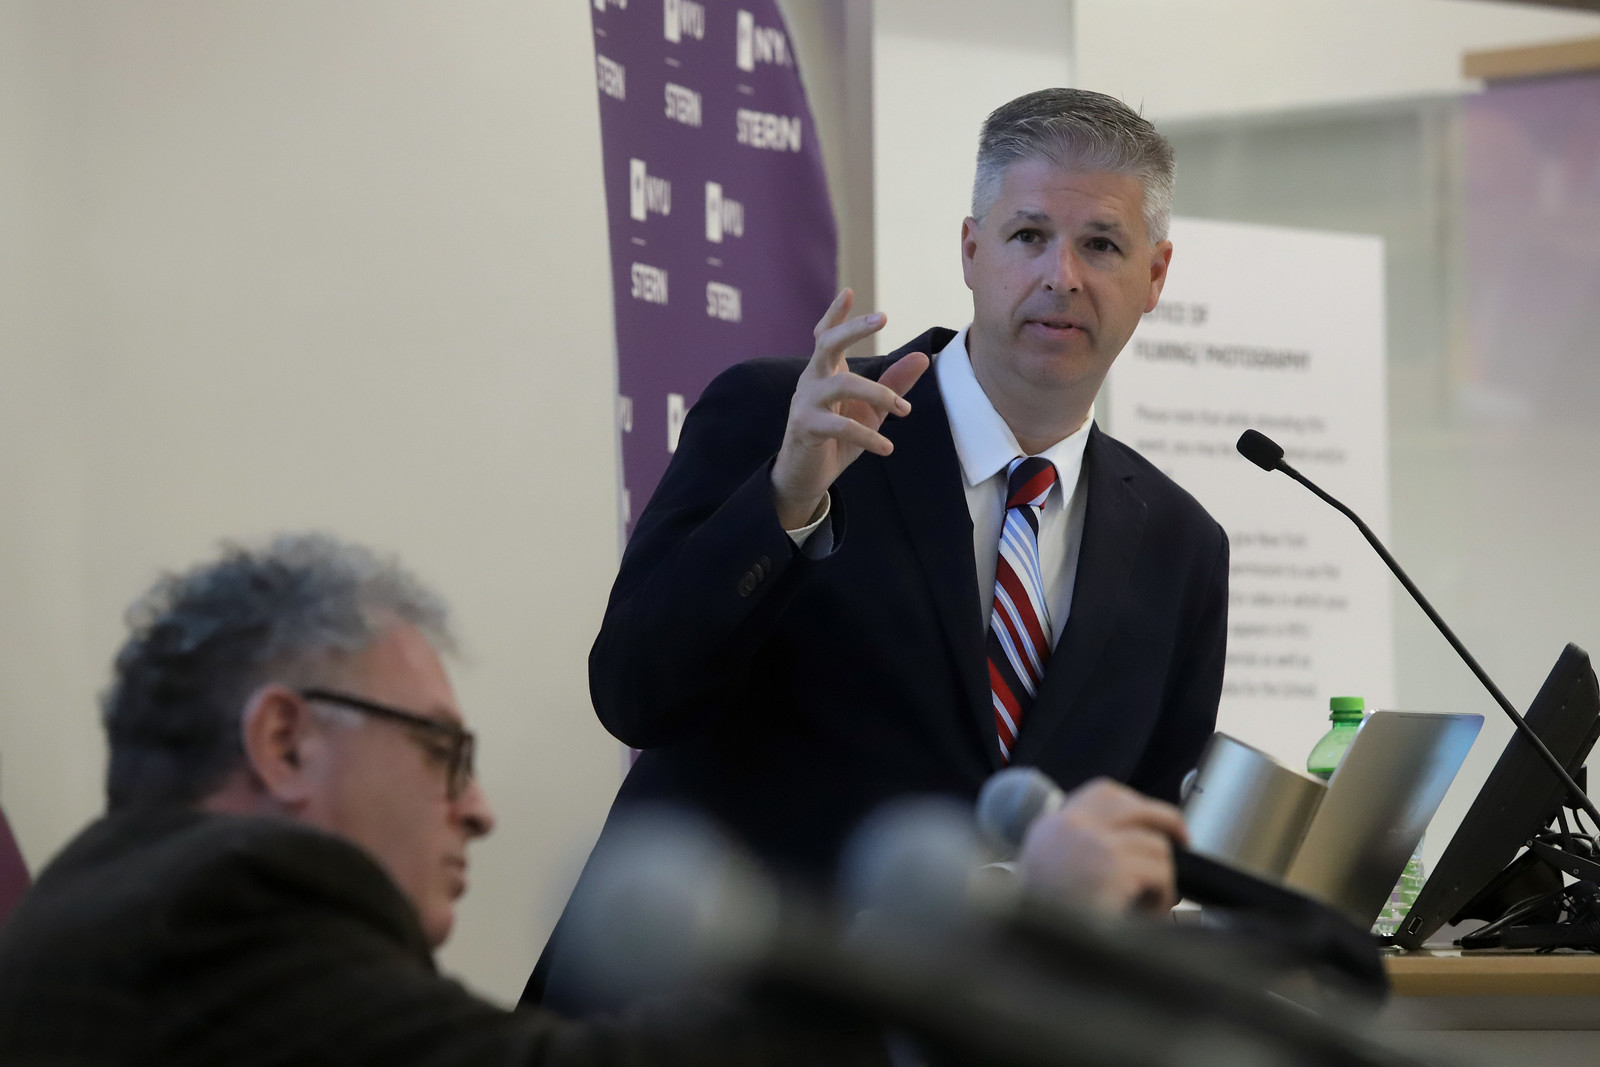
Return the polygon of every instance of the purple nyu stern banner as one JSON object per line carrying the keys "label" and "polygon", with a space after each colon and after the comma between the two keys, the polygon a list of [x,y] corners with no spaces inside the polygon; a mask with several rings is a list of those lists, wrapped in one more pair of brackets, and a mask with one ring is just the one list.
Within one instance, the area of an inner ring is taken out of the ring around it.
{"label": "purple nyu stern banner", "polygon": [[834,294],[837,236],[819,147],[788,32],[773,0],[592,0],[619,376],[618,414],[622,437],[624,524],[628,531],[666,468],[685,412],[713,376],[737,361],[758,356],[810,354],[812,329]]}

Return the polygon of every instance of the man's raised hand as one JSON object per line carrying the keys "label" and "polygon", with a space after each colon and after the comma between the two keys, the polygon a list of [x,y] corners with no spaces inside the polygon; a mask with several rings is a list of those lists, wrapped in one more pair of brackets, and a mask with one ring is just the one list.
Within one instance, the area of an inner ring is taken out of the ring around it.
{"label": "man's raised hand", "polygon": [[771,475],[778,516],[785,529],[796,530],[811,522],[833,482],[864,450],[886,456],[893,450],[893,443],[877,431],[889,414],[907,415],[911,405],[902,397],[929,367],[929,356],[921,352],[908,353],[885,370],[877,382],[848,371],[844,355],[847,348],[883,328],[887,318],[880,312],[848,319],[854,293],[848,287],[840,292],[813,331],[817,343],[810,361],[797,382],[782,443]]}

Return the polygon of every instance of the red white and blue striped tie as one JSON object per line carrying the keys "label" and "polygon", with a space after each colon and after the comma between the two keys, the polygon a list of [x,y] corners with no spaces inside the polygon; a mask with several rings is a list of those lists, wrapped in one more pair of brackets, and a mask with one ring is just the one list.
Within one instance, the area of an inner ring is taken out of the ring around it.
{"label": "red white and blue striped tie", "polygon": [[1023,719],[1036,696],[1050,652],[1050,627],[1038,549],[1039,513],[1057,477],[1053,463],[1040,457],[1025,457],[1014,460],[1009,467],[1006,509],[999,545],[992,612],[987,644],[992,700],[1003,763],[1008,761]]}

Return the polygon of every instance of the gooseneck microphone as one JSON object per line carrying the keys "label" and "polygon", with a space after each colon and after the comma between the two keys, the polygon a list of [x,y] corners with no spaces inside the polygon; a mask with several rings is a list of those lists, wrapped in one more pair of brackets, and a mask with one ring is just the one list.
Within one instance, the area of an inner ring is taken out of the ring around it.
{"label": "gooseneck microphone", "polygon": [[1509,701],[1373,532],[1355,512],[1317,486],[1284,460],[1284,449],[1265,435],[1254,429],[1246,429],[1235,446],[1241,455],[1266,471],[1280,470],[1350,519],[1441,633],[1510,719],[1519,733],[1529,742],[1565,787],[1571,800],[1577,802],[1600,829],[1600,811]]}

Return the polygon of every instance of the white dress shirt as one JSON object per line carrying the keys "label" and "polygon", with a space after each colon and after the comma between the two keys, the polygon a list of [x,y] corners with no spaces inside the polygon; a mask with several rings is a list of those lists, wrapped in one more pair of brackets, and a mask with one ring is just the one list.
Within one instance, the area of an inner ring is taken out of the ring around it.
{"label": "white dress shirt", "polygon": [[[991,614],[999,542],[1004,516],[1008,469],[1011,461],[1024,454],[1009,427],[993,406],[975,376],[966,345],[966,327],[936,355],[934,369],[963,473],[966,500],[973,525],[973,541],[981,615],[987,621]],[[1040,561],[1053,647],[1061,635],[1069,613],[1083,531],[1086,490],[1082,483],[1082,461],[1094,410],[1074,433],[1038,454],[1053,463],[1058,477],[1041,510],[1039,532]]]}

